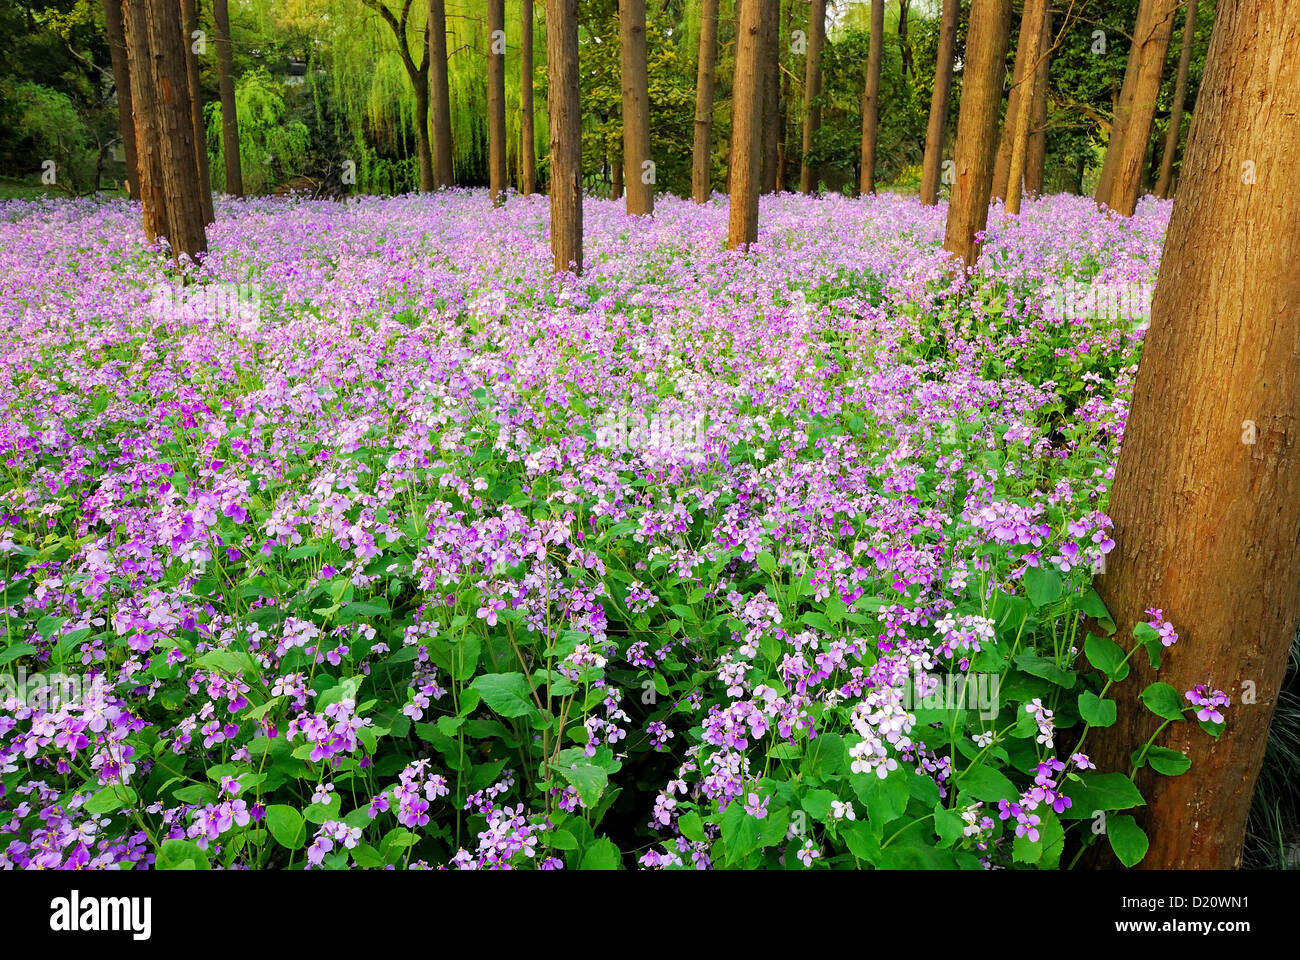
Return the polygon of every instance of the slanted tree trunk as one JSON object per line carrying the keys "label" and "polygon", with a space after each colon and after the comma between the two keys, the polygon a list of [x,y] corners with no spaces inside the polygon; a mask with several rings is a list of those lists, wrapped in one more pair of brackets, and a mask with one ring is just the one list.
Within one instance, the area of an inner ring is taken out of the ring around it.
{"label": "slanted tree trunk", "polygon": [[1187,0],[1186,5],[1180,58],[1168,129],[1162,157],[1160,172],[1155,191],[1156,195],[1162,198],[1169,198],[1172,184],[1173,165],[1180,139],[1182,118],[1184,109],[1192,49],[1194,41],[1197,11],[1197,0]]}
{"label": "slanted tree trunk", "polygon": [[[1046,12],[1046,0],[1025,0],[1025,5],[1017,60],[1024,59],[1023,87],[1020,93],[1018,111],[1015,116],[1012,154],[1009,166],[1005,210],[1009,215],[1018,215],[1022,196],[1022,181],[1028,148],[1028,139],[1034,104],[1044,17]],[[1013,125],[1013,116],[1007,115],[1007,125]]]}
{"label": "slanted tree trunk", "polygon": [[520,192],[526,197],[536,191],[536,162],[534,116],[533,63],[533,23],[534,17],[533,0],[521,0],[521,99],[520,103],[521,129]]}
{"label": "slanted tree trunk", "polygon": [[434,190],[434,179],[429,131],[430,79],[429,80],[432,43],[430,25],[433,21],[432,8],[421,43],[421,60],[417,63],[410,50],[407,26],[413,0],[405,0],[398,15],[388,7],[386,0],[361,0],[364,5],[378,14],[393,32],[403,66],[412,85],[416,103],[414,122],[420,192],[428,192]]}
{"label": "slanted tree trunk", "polygon": [[898,42],[900,49],[902,75],[905,80],[914,73],[913,56],[909,41],[909,12],[910,0],[899,0]]}
{"label": "slanted tree trunk", "polygon": [[557,272],[581,273],[583,264],[582,177],[580,95],[578,69],[578,0],[547,0],[546,28],[547,32],[548,102],[550,146],[550,220],[553,269]]}
{"label": "slanted tree trunk", "polygon": [[152,63],[147,26],[147,0],[123,0],[125,46],[128,60],[127,71],[131,89],[132,123],[137,150],[138,195],[142,203],[143,225],[147,239],[151,244],[170,235],[163,184],[162,160],[156,88],[152,80]]}
{"label": "slanted tree trunk", "polygon": [[645,0],[619,0],[620,57],[623,121],[623,146],[625,173],[626,209],[629,215],[651,216],[654,208],[654,168],[650,153]]}
{"label": "slanted tree trunk", "polygon": [[506,161],[505,95],[505,62],[506,54],[504,0],[488,0],[488,122],[489,144],[489,191],[492,204],[498,206],[504,203],[507,176]]}
{"label": "slanted tree trunk", "polygon": [[742,4],[738,30],[733,89],[733,115],[732,119],[730,203],[728,249],[743,249],[757,240],[758,204],[760,189],[760,159],[761,104],[760,65],[764,16],[777,13],[768,4],[749,0]]}
{"label": "slanted tree trunk", "polygon": [[439,190],[453,185],[451,131],[446,30],[445,0],[430,0],[428,19],[428,70],[430,93],[430,110],[433,132],[431,165],[434,188]]}
{"label": "slanted tree trunk", "polygon": [[976,236],[986,225],[997,143],[998,115],[1010,29],[1011,0],[981,0],[972,6],[963,67],[963,86],[954,152],[955,180],[952,186],[943,248],[958,257],[968,266],[973,266],[980,254]]}
{"label": "slanted tree trunk", "polygon": [[132,200],[140,199],[139,177],[131,92],[123,13],[121,0],[103,0],[106,28],[106,41],[109,48],[119,115],[119,129],[123,144],[128,193]]}
{"label": "slanted tree trunk", "polygon": [[205,223],[212,223],[215,219],[212,196],[203,112],[203,102],[197,54],[194,48],[197,39],[194,35],[198,30],[198,20],[195,0],[180,0],[187,82],[191,115],[192,134],[195,147],[195,162],[200,192],[199,201]]}
{"label": "slanted tree trunk", "polygon": [[861,150],[859,193],[872,195],[875,191],[875,172],[878,132],[878,115],[881,63],[884,28],[884,0],[872,0],[871,9],[869,52],[862,108]]}
{"label": "slanted tree trunk", "polygon": [[[782,47],[779,53],[778,66],[780,74],[779,99],[779,124],[777,172],[777,189],[783,191],[787,182],[787,170],[789,163],[789,94],[790,78],[788,70],[780,69],[780,65],[785,64],[786,52]],[[794,0],[787,0],[784,4],[784,26],[778,37],[778,45],[782,36],[789,38],[791,31],[791,24],[794,4]]]}
{"label": "slanted tree trunk", "polygon": [[809,163],[808,158],[812,150],[814,133],[821,127],[821,107],[816,103],[821,91],[821,56],[825,35],[825,18],[826,0],[810,0],[810,8],[807,41],[803,110],[803,131],[800,182],[800,192],[806,195],[815,191],[818,185],[816,171]]}
{"label": "slanted tree trunk", "polygon": [[692,198],[697,203],[706,203],[711,196],[711,163],[713,104],[717,50],[718,0],[702,0],[697,69],[697,86],[692,155]]}
{"label": "slanted tree trunk", "polygon": [[233,61],[228,10],[228,0],[213,0],[213,9],[218,70],[220,103],[222,116],[222,142],[226,193],[239,197],[244,196],[233,69]]}
{"label": "slanted tree trunk", "polygon": [[1013,82],[1006,99],[1006,110],[1001,129],[993,177],[992,196],[1000,200],[1006,200],[1017,119],[1020,113],[1022,92],[1026,86],[1024,82],[1025,58],[1025,41],[1030,6],[1026,4],[1023,9],[1019,29],[1017,51],[1013,71]]}
{"label": "slanted tree trunk", "polygon": [[1174,20],[1179,0],[1153,0],[1148,30],[1134,37],[1139,42],[1138,66],[1129,114],[1125,122],[1123,139],[1116,165],[1109,206],[1122,216],[1132,216],[1141,191],[1157,100]]}
{"label": "slanted tree trunk", "polygon": [[1152,0],[1140,0],[1130,48],[1121,89],[1112,120],[1107,146],[1094,196],[1097,205],[1111,206],[1112,189],[1122,146],[1125,128],[1131,109],[1138,70],[1139,53],[1141,45],[1140,38],[1148,32]]}
{"label": "slanted tree trunk", "polygon": [[1044,10],[1042,31],[1039,43],[1039,61],[1036,75],[1024,180],[1026,194],[1030,197],[1039,197],[1043,193],[1045,178],[1046,154],[1047,92],[1049,80],[1052,43],[1052,15],[1049,3]]}
{"label": "slanted tree trunk", "polygon": [[[760,56],[761,120],[761,183],[763,193],[774,192],[777,188],[778,158],[780,130],[782,122],[779,100],[780,90],[779,11],[775,11],[770,15],[764,14]],[[779,7],[779,0],[771,0],[774,6]]]}
{"label": "slanted tree trunk", "polygon": [[920,200],[925,205],[937,205],[947,124],[948,104],[950,95],[960,0],[943,0],[934,85],[932,93],[923,164]]}
{"label": "slanted tree trunk", "polygon": [[1141,652],[1130,660],[1132,674],[1119,686],[1118,719],[1087,752],[1101,770],[1129,770],[1131,753],[1149,741],[1160,723],[1136,697],[1153,678],[1172,685],[1180,697],[1199,683],[1224,691],[1230,699],[1224,732],[1215,740],[1192,722],[1175,722],[1156,737],[1156,744],[1182,751],[1192,760],[1189,772],[1164,777],[1143,766],[1136,776],[1147,805],[1132,810],[1151,838],[1141,867],[1153,869],[1224,869],[1238,867],[1253,792],[1300,615],[1300,275],[1300,254],[1300,73],[1300,5],[1279,0],[1219,4],[1172,215],[1109,508],[1116,545],[1097,586],[1124,638],[1150,607],[1160,608],[1181,635],[1156,675]]}

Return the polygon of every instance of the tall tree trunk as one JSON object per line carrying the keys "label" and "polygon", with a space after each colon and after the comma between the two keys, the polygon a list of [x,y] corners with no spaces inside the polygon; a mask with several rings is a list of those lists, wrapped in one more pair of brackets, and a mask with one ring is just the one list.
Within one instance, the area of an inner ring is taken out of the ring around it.
{"label": "tall tree trunk", "polygon": [[432,151],[429,133],[429,108],[428,75],[426,70],[423,74],[415,73],[410,76],[415,93],[416,109],[415,126],[419,187],[420,192],[430,192],[436,188],[432,163]]}
{"label": "tall tree trunk", "polygon": [[947,123],[948,103],[950,97],[960,0],[943,0],[934,85],[932,93],[923,164],[920,200],[925,205],[937,205]]}
{"label": "tall tree trunk", "polygon": [[1021,95],[1026,86],[1024,82],[1025,59],[1024,55],[1026,31],[1030,11],[1027,3],[1023,9],[1019,28],[1017,50],[1013,71],[1013,82],[1006,99],[1006,111],[1001,128],[991,191],[992,196],[1000,200],[1006,200],[1009,180],[1011,159],[1014,146],[1016,124],[1021,108]]}
{"label": "tall tree trunk", "polygon": [[1049,81],[1051,51],[1053,38],[1051,8],[1049,3],[1044,10],[1039,48],[1039,61],[1035,81],[1033,103],[1024,180],[1026,194],[1030,197],[1040,197],[1044,190],[1046,158],[1047,90]]}
{"label": "tall tree trunk", "polygon": [[106,40],[109,48],[119,115],[119,128],[123,146],[128,192],[132,200],[140,200],[139,174],[134,124],[132,112],[132,98],[126,46],[124,22],[121,0],[103,0],[106,28]]}
{"label": "tall tree trunk", "polygon": [[1011,19],[1011,0],[981,0],[972,6],[963,67],[963,86],[954,152],[955,170],[946,224],[944,249],[962,259],[967,266],[973,266],[980,254],[976,236],[986,225],[997,143],[998,119]]}
{"label": "tall tree trunk", "polygon": [[1194,40],[1198,3],[1194,0],[1189,0],[1186,4],[1182,43],[1176,83],[1159,176],[1155,190],[1156,195],[1162,198],[1169,198],[1172,182],[1173,164],[1180,139],[1182,119],[1185,103],[1191,57]]}
{"label": "tall tree trunk", "polygon": [[821,56],[825,34],[825,18],[826,0],[810,0],[810,7],[805,68],[803,134],[800,179],[800,192],[806,195],[812,193],[817,187],[816,170],[808,163],[808,157],[813,147],[813,136],[821,124],[821,108],[816,102],[821,90]]}
{"label": "tall tree trunk", "polygon": [[714,80],[717,52],[718,0],[702,0],[697,68],[697,88],[692,155],[692,198],[697,203],[705,203],[711,196],[711,163]]}
{"label": "tall tree trunk", "polygon": [[760,73],[764,16],[777,14],[765,3],[748,0],[741,7],[738,29],[733,86],[733,115],[732,122],[730,203],[728,249],[742,249],[755,242],[757,237],[760,167],[761,96]]}
{"label": "tall tree trunk", "polygon": [[[780,124],[778,142],[777,179],[777,189],[783,191],[787,182],[787,171],[789,164],[789,117],[790,83],[789,70],[779,69],[780,76],[779,99]],[[787,0],[784,4],[784,27],[778,35],[778,45],[782,36],[790,38],[794,0]],[[785,48],[781,48],[777,67],[785,63],[786,55]]]}
{"label": "tall tree trunk", "polygon": [[[1133,811],[1151,836],[1142,867],[1156,869],[1225,869],[1239,866],[1247,817],[1300,612],[1300,274],[1294,267],[1300,256],[1300,81],[1300,5],[1279,0],[1219,4],[1168,233],[1109,508],[1116,544],[1097,586],[1123,637],[1156,606],[1182,635],[1166,652],[1158,678],[1182,694],[1200,683],[1222,690],[1231,698],[1224,732],[1214,740],[1193,722],[1176,722],[1157,738],[1160,745],[1183,751],[1193,763],[1183,776],[1159,776],[1144,766],[1136,775],[1147,804]],[[1101,770],[1129,770],[1131,752],[1148,742],[1160,723],[1136,698],[1153,677],[1145,655],[1138,654],[1118,699],[1118,720],[1088,752]]]}
{"label": "tall tree trunk", "polygon": [[1127,121],[1130,114],[1138,71],[1140,40],[1148,31],[1152,0],[1140,0],[1130,48],[1118,101],[1115,109],[1102,166],[1094,196],[1097,205],[1111,205],[1112,190]]}
{"label": "tall tree trunk", "polygon": [[536,165],[534,111],[533,21],[534,17],[533,0],[521,0],[521,99],[520,104],[521,136],[520,191],[525,197],[535,192],[536,184]]}
{"label": "tall tree trunk", "polygon": [[619,0],[620,57],[623,121],[623,142],[627,214],[650,217],[654,208],[654,166],[650,155],[645,0]]}
{"label": "tall tree trunk", "polygon": [[909,12],[910,0],[899,0],[899,12],[898,39],[900,50],[902,75],[905,80],[914,73],[913,56],[909,41]]}
{"label": "tall tree trunk", "polygon": [[488,52],[488,120],[489,146],[489,189],[492,205],[497,206],[504,204],[507,174],[506,167],[505,86],[505,64],[506,54],[504,0],[488,0],[489,47]]}
{"label": "tall tree trunk", "polygon": [[132,122],[137,149],[138,193],[142,203],[143,225],[147,239],[151,244],[170,235],[163,183],[160,122],[158,115],[158,95],[151,76],[152,62],[147,25],[147,0],[123,0],[124,28],[132,106]]}
{"label": "tall tree trunk", "polygon": [[125,11],[133,106],[136,116],[137,149],[142,167],[148,171],[141,184],[146,234],[167,237],[174,258],[179,265],[182,256],[198,259],[207,247],[186,66],[187,45],[177,0],[127,0]]}
{"label": "tall tree trunk", "polygon": [[198,19],[195,0],[179,0],[184,38],[184,50],[193,140],[195,145],[194,156],[199,187],[199,202],[205,224],[215,221],[203,112],[203,102],[197,54],[193,46],[197,41],[194,35],[198,30]]}
{"label": "tall tree trunk", "polygon": [[1125,122],[1124,135],[1116,165],[1109,206],[1125,217],[1134,213],[1141,189],[1161,80],[1179,0],[1153,0],[1149,30],[1134,39],[1141,38],[1137,75],[1133,89],[1130,113]]}
{"label": "tall tree trunk", "polygon": [[[780,56],[779,43],[780,20],[777,11],[763,16],[760,59],[761,115],[762,140],[761,145],[761,183],[763,193],[774,192],[777,188],[779,139],[782,121],[779,101],[780,93]],[[780,0],[770,0],[778,8]]]}
{"label": "tall tree trunk", "polygon": [[624,169],[622,159],[615,159],[611,165],[611,186],[610,199],[616,201],[622,199],[624,195]]}
{"label": "tall tree trunk", "polygon": [[226,193],[239,197],[244,196],[233,69],[233,61],[228,10],[228,0],[213,0],[213,8],[219,83],[219,90],[222,118],[222,142]]}
{"label": "tall tree trunk", "polygon": [[[1013,148],[1008,173],[1006,196],[1006,214],[1019,215],[1022,194],[1022,182],[1028,148],[1029,129],[1033,111],[1038,72],[1043,23],[1046,10],[1046,0],[1026,0],[1017,59],[1024,58],[1023,85],[1019,98],[1019,108],[1014,120]],[[1008,115],[1007,124],[1012,124],[1012,117]]]}
{"label": "tall tree trunk", "polygon": [[557,272],[571,271],[581,274],[583,263],[582,173],[580,93],[578,67],[578,0],[547,0],[548,103],[551,169],[550,174],[550,217],[553,269]]}
{"label": "tall tree trunk", "polygon": [[878,115],[881,63],[884,28],[884,0],[872,0],[870,28],[869,51],[862,110],[861,149],[859,193],[872,195],[875,191],[875,172],[878,132]]}
{"label": "tall tree trunk", "polygon": [[428,19],[430,110],[433,133],[432,156],[432,178],[435,190],[450,187],[453,183],[451,130],[446,32],[445,0],[430,0]]}

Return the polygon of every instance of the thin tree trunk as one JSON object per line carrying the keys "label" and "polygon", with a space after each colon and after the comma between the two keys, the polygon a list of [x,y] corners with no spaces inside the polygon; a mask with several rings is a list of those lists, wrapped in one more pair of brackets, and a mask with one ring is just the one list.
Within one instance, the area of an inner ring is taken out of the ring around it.
{"label": "thin tree trunk", "polygon": [[953,68],[960,0],[943,0],[934,85],[931,100],[919,200],[926,205],[937,205]]}
{"label": "thin tree trunk", "polygon": [[548,102],[551,168],[550,188],[551,245],[554,271],[581,273],[583,264],[582,173],[580,92],[578,69],[578,0],[547,0]]}
{"label": "thin tree trunk", "polygon": [[1035,198],[1041,196],[1044,190],[1046,158],[1047,90],[1049,81],[1051,52],[1053,39],[1052,16],[1051,8],[1049,3],[1044,10],[1042,31],[1039,43],[1040,57],[1035,79],[1032,114],[1024,179],[1026,196]]}
{"label": "thin tree trunk", "polygon": [[156,88],[151,79],[152,63],[147,26],[147,0],[123,0],[125,42],[128,59],[128,75],[131,88],[132,122],[137,149],[138,194],[142,203],[143,225],[147,239],[151,244],[170,234],[163,184],[162,160]]}
{"label": "thin tree trunk", "polygon": [[808,163],[808,157],[813,147],[813,136],[821,124],[821,108],[816,102],[821,90],[821,70],[820,63],[825,34],[825,16],[826,0],[810,0],[810,8],[806,51],[803,130],[800,182],[800,192],[806,195],[814,192],[817,187],[816,170]]}
{"label": "thin tree trunk", "polygon": [[195,146],[194,156],[199,187],[199,202],[205,224],[215,222],[213,205],[203,112],[203,102],[198,61],[193,45],[196,41],[194,35],[198,30],[198,20],[195,0],[179,0],[184,38],[184,50],[193,139]]}
{"label": "thin tree trunk", "polygon": [[417,72],[411,75],[411,80],[415,93],[416,108],[415,127],[419,184],[419,192],[430,192],[435,189],[435,183],[432,162],[432,151],[428,129],[429,121],[429,108],[428,77],[427,71],[422,74]]}
{"label": "thin tree trunk", "polygon": [[453,183],[451,124],[450,115],[445,4],[444,0],[429,0],[428,37],[429,46],[428,67],[430,94],[429,107],[433,132],[432,157],[432,179],[435,189],[450,187]]}
{"label": "thin tree trunk", "polygon": [[1114,113],[1105,153],[1094,197],[1097,205],[1112,205],[1112,190],[1127,121],[1130,114],[1138,70],[1140,38],[1147,33],[1152,0],[1141,0],[1139,5],[1123,81]]}
{"label": "thin tree trunk", "polygon": [[[1028,138],[1034,105],[1044,18],[1046,10],[1046,0],[1025,0],[1025,10],[1021,33],[1020,50],[1017,59],[1024,58],[1024,85],[1019,98],[1019,108],[1014,120],[1013,148],[1008,173],[1005,212],[1016,216],[1020,211],[1023,177],[1028,147]],[[1007,123],[1012,124],[1012,118],[1008,115]]]}
{"label": "thin tree trunk", "polygon": [[[763,193],[771,193],[777,189],[778,158],[781,117],[779,100],[780,86],[779,16],[774,13],[763,17],[762,47],[760,55],[761,119],[762,129],[761,180]],[[779,0],[770,0],[774,4],[779,6]]]}
{"label": "thin tree trunk", "polygon": [[1027,3],[1022,11],[1022,17],[1019,27],[1017,50],[1013,71],[1013,82],[1006,99],[1006,110],[1001,129],[991,191],[992,196],[1000,200],[1006,200],[1010,173],[1011,158],[1014,147],[1015,131],[1021,107],[1021,94],[1026,85],[1024,81],[1025,59],[1025,40],[1029,11]]}
{"label": "thin tree trunk", "polygon": [[624,167],[621,159],[615,159],[611,165],[611,189],[610,198],[615,201],[622,199],[624,195]]}
{"label": "thin tree trunk", "polygon": [[[778,142],[777,181],[777,189],[784,192],[787,181],[787,171],[789,164],[789,119],[790,79],[788,70],[781,69],[779,101],[780,124]],[[784,27],[778,37],[778,45],[783,37],[790,38],[794,0],[786,0],[784,7]],[[778,66],[785,63],[785,49],[781,48]]]}
{"label": "thin tree trunk", "polygon": [[728,249],[743,249],[757,240],[760,167],[761,96],[760,71],[764,14],[776,15],[767,4],[750,0],[741,6],[741,17],[738,27],[733,94],[730,203]]}
{"label": "thin tree trunk", "polygon": [[1130,112],[1125,124],[1124,136],[1115,168],[1110,205],[1121,216],[1133,216],[1140,193],[1161,80],[1179,0],[1153,0],[1149,31],[1134,37],[1141,40],[1137,76],[1134,86]]}
{"label": "thin tree trunk", "polygon": [[1135,655],[1118,700],[1118,719],[1088,752],[1101,770],[1129,770],[1131,754],[1155,735],[1160,722],[1137,698],[1152,679],[1172,685],[1179,697],[1199,683],[1227,693],[1224,732],[1215,740],[1192,722],[1175,722],[1155,738],[1158,745],[1182,751],[1192,760],[1188,773],[1161,777],[1144,766],[1136,776],[1146,804],[1132,811],[1151,838],[1141,867],[1153,869],[1225,869],[1239,867],[1248,813],[1300,613],[1300,272],[1294,267],[1300,256],[1300,123],[1300,5],[1278,1],[1219,4],[1168,233],[1109,508],[1116,545],[1097,586],[1124,638],[1150,607],[1160,608],[1181,635],[1154,676],[1144,654]]}
{"label": "thin tree trunk", "polygon": [[489,194],[493,205],[498,206],[505,202],[506,177],[505,80],[505,62],[506,54],[504,0],[488,0],[488,121],[489,145]]}
{"label": "thin tree trunk", "polygon": [[119,128],[123,146],[129,196],[133,200],[140,200],[138,163],[132,105],[132,98],[125,37],[124,21],[121,0],[103,0],[106,28],[106,39],[110,54],[119,115]]}
{"label": "thin tree trunk", "polygon": [[620,56],[623,120],[623,139],[627,214],[650,217],[654,208],[654,165],[650,155],[645,0],[619,0]]}
{"label": "thin tree trunk", "polygon": [[1011,19],[1011,0],[981,0],[972,6],[963,70],[963,87],[954,152],[955,170],[946,224],[944,249],[957,256],[968,266],[973,266],[980,254],[976,236],[986,225],[997,143],[998,119]]}
{"label": "thin tree trunk", "polygon": [[692,155],[692,198],[697,203],[706,203],[711,195],[711,164],[714,79],[717,51],[718,0],[702,0],[697,69],[697,88]]}
{"label": "thin tree trunk", "polygon": [[884,28],[884,0],[872,0],[870,28],[869,51],[862,110],[861,151],[859,192],[863,194],[875,194],[875,170],[878,135],[878,112],[882,51]]}
{"label": "thin tree trunk", "polygon": [[913,56],[909,41],[909,12],[910,0],[899,0],[899,14],[898,39],[900,50],[902,75],[905,80],[914,73]]}
{"label": "thin tree trunk", "polygon": [[533,17],[533,0],[521,0],[521,99],[520,103],[521,129],[520,190],[525,197],[536,191],[536,163],[534,113]]}
{"label": "thin tree trunk", "polygon": [[1159,176],[1155,190],[1156,195],[1162,198],[1169,198],[1172,182],[1173,164],[1180,140],[1182,116],[1184,110],[1190,63],[1194,39],[1198,3],[1194,0],[1187,0],[1186,4],[1182,43],[1176,83]]}
{"label": "thin tree trunk", "polygon": [[233,61],[228,10],[228,0],[213,0],[213,8],[219,81],[219,90],[222,118],[222,143],[226,193],[239,197],[244,196],[233,69]]}

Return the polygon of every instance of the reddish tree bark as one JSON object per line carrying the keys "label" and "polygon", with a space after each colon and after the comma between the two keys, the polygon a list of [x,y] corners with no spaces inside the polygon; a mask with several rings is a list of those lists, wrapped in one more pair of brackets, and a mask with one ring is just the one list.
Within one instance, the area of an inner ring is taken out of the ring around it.
{"label": "reddish tree bark", "polygon": [[[1225,691],[1231,699],[1225,732],[1215,741],[1193,722],[1172,723],[1155,741],[1191,757],[1190,771],[1174,778],[1139,769],[1138,782],[1147,803],[1133,811],[1151,837],[1142,868],[1231,868],[1239,865],[1249,807],[1300,614],[1300,275],[1300,190],[1300,55],[1300,5],[1282,0],[1219,4],[1168,233],[1109,508],[1116,545],[1097,587],[1124,637],[1149,607],[1159,607],[1181,634],[1156,677],[1182,693],[1201,683]],[[1139,654],[1118,698],[1119,717],[1089,753],[1102,770],[1129,770],[1131,753],[1148,741],[1160,723],[1136,698],[1153,677],[1145,655]]]}

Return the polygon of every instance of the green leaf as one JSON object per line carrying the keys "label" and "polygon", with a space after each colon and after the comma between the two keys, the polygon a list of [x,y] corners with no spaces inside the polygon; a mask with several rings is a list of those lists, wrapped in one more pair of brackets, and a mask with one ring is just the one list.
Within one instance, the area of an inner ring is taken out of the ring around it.
{"label": "green leaf", "polygon": [[591,764],[568,765],[560,763],[552,762],[550,766],[572,786],[587,809],[594,809],[608,782],[608,777],[604,768]]}
{"label": "green leaf", "polygon": [[1017,655],[1014,659],[1015,664],[1026,672],[1049,681],[1066,689],[1070,689],[1074,686],[1076,675],[1073,671],[1066,671],[1059,667],[1053,659],[1028,652]]}
{"label": "green leaf", "polygon": [[773,554],[767,551],[761,551],[757,557],[757,564],[764,573],[772,574],[776,566],[776,559]]}
{"label": "green leaf", "polygon": [[1141,694],[1142,701],[1153,713],[1163,718],[1176,721],[1184,719],[1182,703],[1176,690],[1169,684],[1157,681],[1149,685]]}
{"label": "green leaf", "polygon": [[1149,844],[1148,838],[1132,816],[1122,814],[1107,817],[1106,832],[1112,849],[1124,867],[1132,867],[1141,861],[1146,855]]}
{"label": "green leaf", "polygon": [[1007,777],[992,767],[982,762],[971,767],[957,779],[958,789],[980,801],[993,802],[1004,799],[1015,802],[1019,797],[1019,791]]}
{"label": "green leaf", "polygon": [[138,800],[138,796],[135,790],[127,786],[117,785],[111,785],[99,790],[84,804],[83,809],[87,812],[93,814],[106,814],[126,806],[135,804]]}
{"label": "green leaf", "polygon": [[17,642],[5,648],[0,654],[0,665],[6,664],[22,656],[37,653],[37,648],[25,642]]}
{"label": "green leaf", "polygon": [[580,870],[618,870],[621,866],[621,855],[616,845],[604,837],[597,839],[584,853],[580,866]]}
{"label": "green leaf", "polygon": [[[1155,745],[1146,748],[1145,756],[1141,758],[1159,773],[1169,776],[1178,776],[1190,769],[1193,761],[1179,750]],[[1139,749],[1133,753],[1133,764],[1139,765],[1139,755],[1143,752]]]}
{"label": "green leaf", "polygon": [[837,799],[836,795],[830,791],[822,789],[814,789],[805,794],[801,801],[802,808],[815,820],[820,821],[825,820],[830,811],[832,801]]}
{"label": "green leaf", "polygon": [[470,685],[470,689],[476,690],[481,696],[483,701],[495,712],[504,717],[510,718],[535,715],[537,711],[530,698],[530,693],[526,679],[521,672],[485,674],[476,678]]}
{"label": "green leaf", "polygon": [[1102,773],[1086,771],[1079,774],[1079,780],[1068,779],[1063,789],[1072,802],[1071,807],[1061,815],[1066,818],[1075,819],[1091,818],[1096,811],[1120,810],[1143,805],[1145,801],[1131,779],[1123,773]]}
{"label": "green leaf", "polygon": [[292,850],[297,850],[303,847],[306,841],[306,829],[302,815],[292,806],[277,804],[266,807],[266,823],[271,834],[280,845]]}
{"label": "green leaf", "polygon": [[682,836],[689,840],[696,842],[703,842],[706,838],[703,827],[703,823],[698,813],[693,811],[682,815],[678,820],[678,828]]}
{"label": "green leaf", "polygon": [[1085,655],[1091,665],[1102,672],[1113,681],[1123,680],[1128,674],[1129,666],[1125,659],[1125,654],[1121,647],[1112,640],[1089,634],[1085,640],[1084,649]]}
{"label": "green leaf", "polygon": [[1097,591],[1093,588],[1089,588],[1084,594],[1080,606],[1081,610],[1089,617],[1105,628],[1108,634],[1113,634],[1117,628],[1109,611]]}
{"label": "green leaf", "polygon": [[1095,727],[1107,727],[1112,725],[1116,722],[1117,714],[1117,706],[1115,701],[1108,699],[1103,699],[1090,692],[1086,692],[1080,695],[1078,703],[1079,711],[1084,720]]}
{"label": "green leaf", "polygon": [[1037,608],[1053,602],[1061,597],[1063,590],[1063,584],[1060,576],[1055,570],[1040,566],[1027,568],[1023,577],[1026,594],[1033,605]]}
{"label": "green leaf", "polygon": [[155,862],[155,868],[161,870],[209,870],[210,864],[207,855],[193,842],[180,839],[167,839],[160,845]]}

